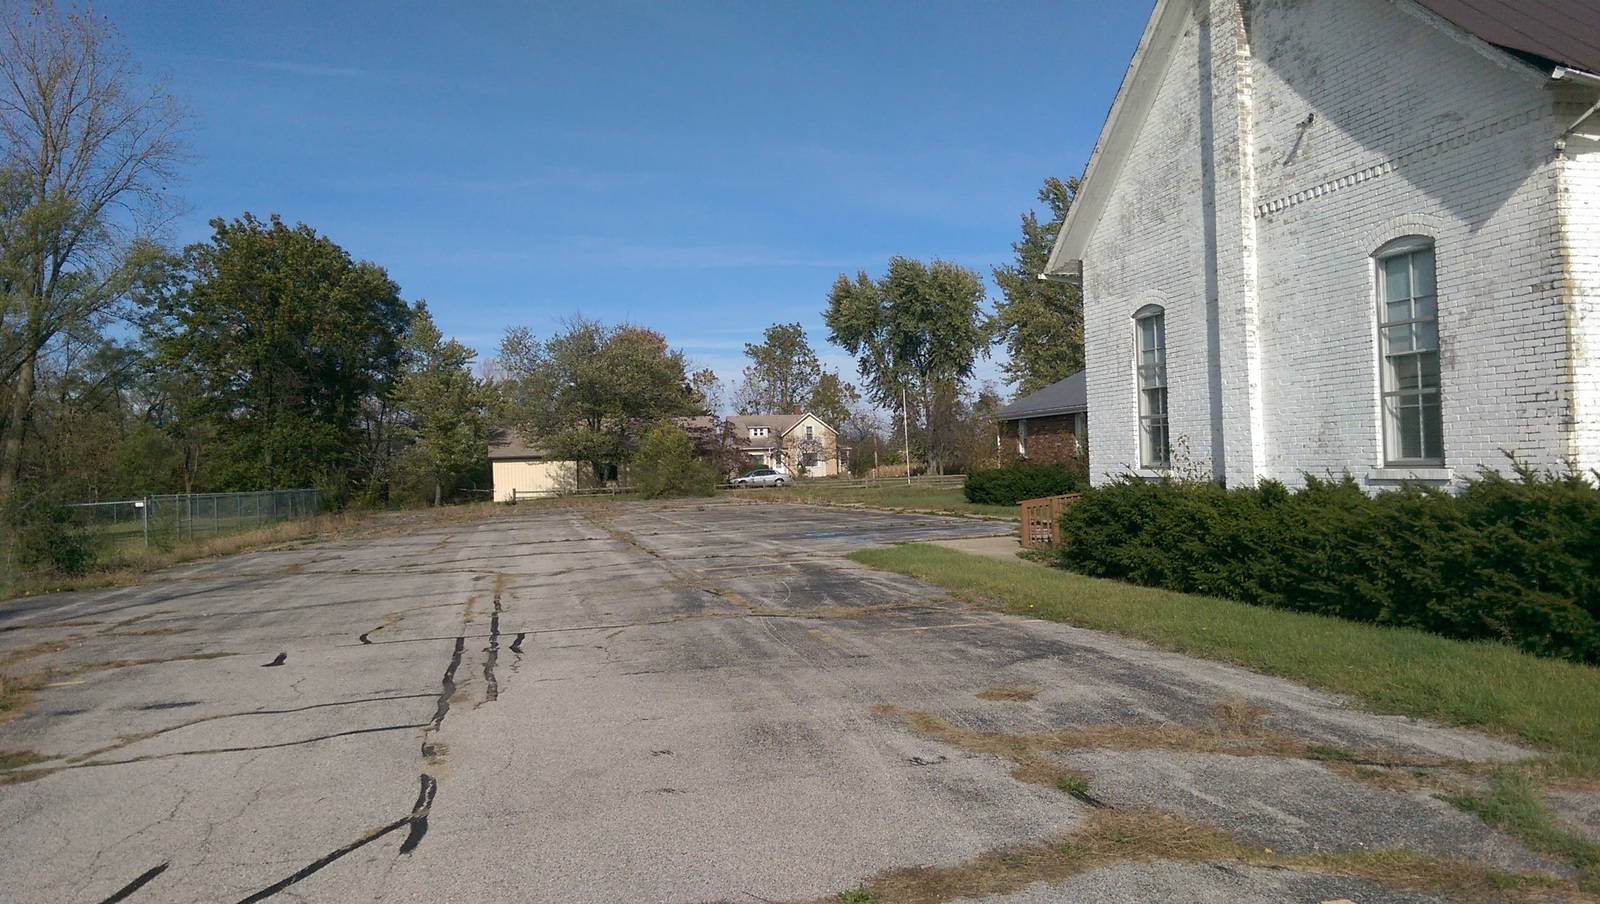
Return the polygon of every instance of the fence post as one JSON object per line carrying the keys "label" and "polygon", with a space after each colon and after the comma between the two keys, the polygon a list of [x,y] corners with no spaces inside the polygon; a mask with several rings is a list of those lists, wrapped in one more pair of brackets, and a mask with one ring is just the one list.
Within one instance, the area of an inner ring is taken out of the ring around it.
{"label": "fence post", "polygon": [[147,551],[150,545],[149,530],[149,519],[150,497],[146,496],[141,500],[142,524],[142,528],[144,547]]}

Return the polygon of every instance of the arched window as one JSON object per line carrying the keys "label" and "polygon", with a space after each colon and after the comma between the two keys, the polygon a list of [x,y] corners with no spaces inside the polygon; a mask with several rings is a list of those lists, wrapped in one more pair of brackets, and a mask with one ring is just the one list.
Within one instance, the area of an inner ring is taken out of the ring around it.
{"label": "arched window", "polygon": [[1147,468],[1165,468],[1170,466],[1170,440],[1168,422],[1167,387],[1165,352],[1164,309],[1156,305],[1147,305],[1135,314],[1136,336],[1136,367],[1139,398],[1140,464]]}
{"label": "arched window", "polygon": [[1374,254],[1377,270],[1379,339],[1378,351],[1382,396],[1385,464],[1398,466],[1443,464],[1441,386],[1433,240],[1425,237],[1409,236],[1385,244]]}

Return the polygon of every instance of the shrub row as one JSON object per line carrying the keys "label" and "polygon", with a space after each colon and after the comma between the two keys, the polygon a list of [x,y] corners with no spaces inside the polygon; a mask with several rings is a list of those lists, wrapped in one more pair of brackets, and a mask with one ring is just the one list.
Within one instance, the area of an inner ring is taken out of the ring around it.
{"label": "shrub row", "polygon": [[1131,478],[1089,491],[1063,514],[1061,564],[1075,571],[1151,586],[1386,625],[1413,627],[1456,638],[1497,640],[1543,655],[1600,664],[1600,491],[1578,475],[1540,475],[1519,467],[1516,479],[1485,472],[1456,495],[1414,486],[1368,496],[1349,476],[1334,482],[1307,477],[1307,487],[1294,493],[1270,480],[1255,488],[1226,490],[1211,484],[1152,483]]}
{"label": "shrub row", "polygon": [[1087,476],[1084,470],[1054,463],[1034,463],[1024,460],[1003,468],[976,470],[969,474],[964,486],[965,499],[970,503],[1000,505],[1015,505],[1024,500],[1080,492],[1088,485]]}

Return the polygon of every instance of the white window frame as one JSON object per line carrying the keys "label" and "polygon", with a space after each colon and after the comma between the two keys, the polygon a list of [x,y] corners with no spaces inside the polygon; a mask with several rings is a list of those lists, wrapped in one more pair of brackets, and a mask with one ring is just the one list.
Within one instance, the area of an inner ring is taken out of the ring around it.
{"label": "white window frame", "polygon": [[1377,358],[1383,463],[1390,468],[1442,467],[1445,463],[1437,301],[1437,265],[1433,239],[1423,236],[1406,236],[1385,244],[1374,253],[1377,325]]}
{"label": "white window frame", "polygon": [[1171,467],[1171,445],[1164,315],[1164,308],[1158,305],[1147,305],[1134,314],[1134,363],[1136,390],[1138,401],[1138,436],[1141,467],[1148,469],[1166,469]]}
{"label": "white window frame", "polygon": [[1024,458],[1028,457],[1027,446],[1028,435],[1027,424],[1027,419],[1022,419],[1017,422],[1018,429],[1017,440],[1017,457]]}

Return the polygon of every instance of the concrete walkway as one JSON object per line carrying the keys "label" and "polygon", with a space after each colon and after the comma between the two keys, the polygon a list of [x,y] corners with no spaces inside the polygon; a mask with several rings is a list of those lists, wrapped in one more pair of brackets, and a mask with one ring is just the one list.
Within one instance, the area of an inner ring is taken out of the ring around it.
{"label": "concrete walkway", "polygon": [[1010,561],[1027,561],[1016,557],[1021,550],[1019,537],[1015,533],[1001,536],[932,540],[932,544],[971,554]]}

